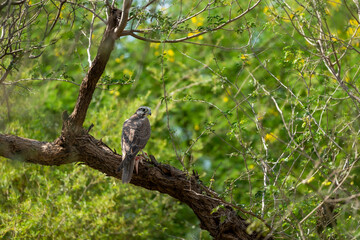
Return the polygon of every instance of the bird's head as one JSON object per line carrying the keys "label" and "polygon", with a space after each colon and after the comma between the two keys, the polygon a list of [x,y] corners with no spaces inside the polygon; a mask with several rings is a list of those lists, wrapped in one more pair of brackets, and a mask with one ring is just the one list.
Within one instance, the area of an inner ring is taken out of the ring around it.
{"label": "bird's head", "polygon": [[151,109],[149,107],[145,106],[142,106],[138,108],[136,112],[137,115],[141,117],[146,117],[147,115],[151,115]]}

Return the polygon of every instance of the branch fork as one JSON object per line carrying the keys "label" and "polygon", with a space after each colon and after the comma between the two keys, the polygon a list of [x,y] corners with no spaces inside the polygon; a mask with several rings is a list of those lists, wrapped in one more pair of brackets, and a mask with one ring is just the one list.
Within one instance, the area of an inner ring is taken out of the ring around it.
{"label": "branch fork", "polygon": [[[44,142],[0,133],[0,156],[32,163],[47,165],[59,165],[80,162],[109,176],[121,179],[121,173],[116,171],[122,161],[122,157],[110,149],[106,144],[90,135],[89,132],[92,126],[87,131],[83,126],[90,103],[97,84],[104,71],[117,39],[119,39],[125,28],[127,23],[132,0],[124,0],[122,10],[110,7],[109,16],[106,27],[95,58],[92,62],[87,73],[80,86],[78,97],[73,112],[69,115],[66,111],[62,115],[63,125],[60,137],[53,142]],[[154,156],[150,155],[150,159],[139,166],[139,173],[132,176],[131,183],[137,186],[167,194],[188,205],[194,212],[201,222],[200,227],[210,232],[214,239],[242,239],[246,240],[257,239],[264,239],[263,234],[255,232],[249,234],[246,230],[249,223],[230,206],[225,204],[215,193],[211,194],[207,187],[203,185],[196,174],[190,176],[186,173],[169,165],[158,163]]]}

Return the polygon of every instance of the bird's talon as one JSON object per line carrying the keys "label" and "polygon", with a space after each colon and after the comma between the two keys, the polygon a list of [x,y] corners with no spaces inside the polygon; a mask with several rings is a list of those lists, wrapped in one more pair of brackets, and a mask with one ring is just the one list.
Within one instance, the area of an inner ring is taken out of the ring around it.
{"label": "bird's talon", "polygon": [[139,161],[142,165],[143,163],[143,159],[144,157],[140,155],[138,156],[136,156],[135,159],[135,166],[136,174],[138,174],[138,169]]}
{"label": "bird's talon", "polygon": [[143,158],[144,156],[145,161],[151,161],[151,160],[147,153],[146,152],[142,152]]}

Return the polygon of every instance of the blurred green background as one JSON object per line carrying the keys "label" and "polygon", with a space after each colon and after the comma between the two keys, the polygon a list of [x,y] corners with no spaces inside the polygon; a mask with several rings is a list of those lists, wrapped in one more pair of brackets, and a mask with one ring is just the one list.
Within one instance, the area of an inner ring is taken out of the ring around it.
{"label": "blurred green background", "polygon": [[[201,2],[197,6],[191,1],[159,1],[148,11],[132,10],[139,29],[156,29],[145,36],[152,39],[174,39],[208,30],[207,34],[188,40],[193,43],[152,43],[138,40],[128,36],[118,40],[89,108],[84,127],[94,124],[91,134],[119,152],[122,124],[141,105],[152,107],[152,135],[145,149],[159,161],[182,169],[179,159],[184,160],[187,170],[196,170],[204,184],[213,188],[225,200],[261,216],[276,229],[279,238],[300,239],[299,231],[307,232],[307,239],[319,239],[317,214],[308,215],[327,195],[336,189],[336,196],[343,197],[359,192],[358,170],[357,166],[359,141],[359,102],[350,97],[348,91],[358,97],[359,77],[359,20],[350,9],[355,8],[354,2],[333,0],[298,3],[294,1],[263,1],[245,17],[215,32],[211,29],[242,12],[248,6],[248,2],[228,1],[216,1],[214,8],[200,14],[177,26],[170,24],[177,19],[181,7],[184,15],[197,12],[208,3]],[[118,181],[88,167],[76,164],[48,167],[0,158],[0,236],[5,239],[53,239],[210,239],[209,234],[199,228],[199,221],[189,208],[170,197],[129,185],[123,185]],[[79,86],[88,69],[88,45],[92,14],[85,9],[71,4],[64,4],[59,20],[53,31],[43,38],[49,19],[55,19],[59,5],[48,2],[27,1],[28,14],[40,12],[30,27],[26,28],[19,39],[27,52],[17,57],[15,66],[0,90],[0,132],[45,141],[54,141],[61,132],[61,113],[65,110],[72,112],[78,94]],[[337,205],[337,226],[325,229],[322,236],[348,239],[360,235],[358,209],[351,206],[359,201],[355,201]],[[105,25],[96,18],[93,26],[91,56],[95,56]],[[104,2],[77,1],[82,5],[96,9],[99,15],[106,19]],[[328,31],[323,37],[324,50],[315,44],[322,26],[326,22]],[[325,64],[321,51],[334,63],[335,70],[342,69],[337,77]],[[1,58],[2,66],[10,66],[11,56]],[[42,52],[39,58],[29,59],[29,55]],[[142,6],[144,2],[135,0],[132,6]],[[46,48],[33,48],[38,44],[46,45]],[[321,13],[320,20],[313,17]]]}

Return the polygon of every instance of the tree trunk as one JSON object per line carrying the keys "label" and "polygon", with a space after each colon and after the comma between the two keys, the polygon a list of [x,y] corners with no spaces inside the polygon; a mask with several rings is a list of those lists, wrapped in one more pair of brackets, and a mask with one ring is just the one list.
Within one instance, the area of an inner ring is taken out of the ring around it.
{"label": "tree trunk", "polygon": [[[132,0],[124,0],[123,11],[116,9],[110,9],[106,28],[96,56],[80,86],[78,98],[73,111],[69,117],[67,113],[63,113],[63,127],[60,137],[53,142],[43,142],[10,135],[0,134],[0,155],[7,158],[45,165],[58,165],[76,162],[81,162],[110,176],[121,179],[121,173],[115,172],[118,168],[122,158],[102,142],[91,136],[82,126],[97,83],[103,73],[116,41],[120,36],[126,25]],[[157,163],[152,155],[150,161],[139,165],[139,174],[134,174],[130,183],[151,190],[155,190],[169,195],[188,205],[198,217],[201,223],[201,228],[210,232],[214,239],[271,239],[261,233],[253,232],[248,234],[247,229],[249,224],[245,219],[239,216],[232,206],[219,198],[216,193],[204,186],[196,175],[189,175],[169,165]]]}

